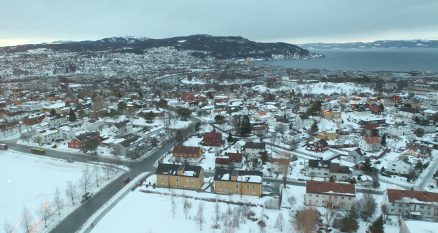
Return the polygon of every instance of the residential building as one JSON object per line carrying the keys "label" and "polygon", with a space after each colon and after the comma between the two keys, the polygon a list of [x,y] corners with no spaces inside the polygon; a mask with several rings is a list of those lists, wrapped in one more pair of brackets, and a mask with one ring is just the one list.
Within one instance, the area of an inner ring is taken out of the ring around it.
{"label": "residential building", "polygon": [[411,218],[419,218],[424,219],[433,218],[438,215],[438,193],[419,191],[409,190],[387,189],[384,198],[384,202],[386,206],[389,215],[398,215]]}
{"label": "residential building", "polygon": [[180,145],[176,145],[173,149],[172,153],[175,160],[179,160],[187,162],[194,163],[199,162],[202,157],[200,156],[204,153],[203,152],[202,148],[198,147]]}
{"label": "residential building", "polygon": [[317,206],[331,208],[348,208],[353,205],[356,201],[356,192],[354,184],[344,183],[327,182],[311,181],[306,181],[306,193],[304,199],[304,204],[310,206]]}
{"label": "residential building", "polygon": [[219,168],[215,170],[214,179],[214,193],[225,194],[249,195],[256,196],[261,196],[262,192],[262,172],[258,171],[248,171]]}
{"label": "residential building", "polygon": [[99,133],[97,132],[87,132],[74,137],[69,143],[68,141],[68,147],[71,148],[81,149],[91,140],[97,140],[101,141],[101,138]]}
{"label": "residential building", "polygon": [[204,133],[202,143],[205,146],[213,146],[215,147],[222,146],[224,142],[222,139],[222,134],[218,132],[214,131],[210,132],[208,132]]}
{"label": "residential building", "polygon": [[157,180],[157,187],[170,188],[190,189],[195,190],[199,190],[203,186],[204,182],[204,169],[200,166],[193,166],[186,164],[181,165],[160,163],[157,168],[156,172]]}

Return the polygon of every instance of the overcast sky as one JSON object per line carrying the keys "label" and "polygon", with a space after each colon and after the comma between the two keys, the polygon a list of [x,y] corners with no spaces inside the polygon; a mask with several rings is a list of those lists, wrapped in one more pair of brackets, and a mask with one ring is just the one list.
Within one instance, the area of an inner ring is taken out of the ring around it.
{"label": "overcast sky", "polygon": [[438,0],[171,0],[63,0],[0,0],[0,45],[7,45],[27,43],[48,42],[59,40],[82,40],[125,35],[160,38],[194,34],[229,35],[239,35],[257,41],[281,41],[294,43],[325,42],[368,41],[383,39],[438,39]]}

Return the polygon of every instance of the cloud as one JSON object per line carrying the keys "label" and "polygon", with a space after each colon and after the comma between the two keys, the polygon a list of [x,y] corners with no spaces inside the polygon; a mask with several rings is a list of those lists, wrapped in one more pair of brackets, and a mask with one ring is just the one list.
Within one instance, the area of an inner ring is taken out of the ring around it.
{"label": "cloud", "polygon": [[[416,38],[438,39],[438,1],[432,0],[413,1],[409,0],[369,0],[365,1],[353,0],[278,0],[271,1],[253,0],[223,0],[219,1],[207,0],[162,0],[158,1],[146,0],[96,0],[92,1],[86,0],[65,1],[61,0],[3,0],[0,4],[0,40],[17,40],[38,41],[44,38],[49,38],[69,40],[96,39],[103,37],[126,35],[143,36],[158,38],[194,34],[239,35],[258,41],[299,41],[306,40],[310,42],[325,41],[363,40],[367,38],[403,39]],[[400,35],[404,38],[395,38]]]}

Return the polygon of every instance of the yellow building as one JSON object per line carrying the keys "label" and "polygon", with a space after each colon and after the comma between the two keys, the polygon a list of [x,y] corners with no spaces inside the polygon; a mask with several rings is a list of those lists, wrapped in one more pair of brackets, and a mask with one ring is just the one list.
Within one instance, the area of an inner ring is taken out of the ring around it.
{"label": "yellow building", "polygon": [[192,166],[187,164],[181,165],[160,163],[157,168],[156,172],[157,180],[157,187],[173,188],[188,189],[199,190],[203,186],[204,182],[204,169],[200,166]]}
{"label": "yellow building", "polygon": [[262,172],[258,171],[247,171],[239,170],[221,169],[217,168],[215,171],[214,180],[214,192],[220,194],[229,194],[246,195],[261,196],[262,192]]}
{"label": "yellow building", "polygon": [[315,137],[322,140],[333,140],[337,139],[337,135],[336,132],[324,131],[319,133],[315,136]]}

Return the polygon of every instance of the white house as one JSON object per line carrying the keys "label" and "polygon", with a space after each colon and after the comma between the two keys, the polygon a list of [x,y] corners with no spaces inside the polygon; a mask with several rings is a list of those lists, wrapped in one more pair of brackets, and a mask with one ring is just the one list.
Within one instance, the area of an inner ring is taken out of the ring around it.
{"label": "white house", "polygon": [[399,215],[407,217],[424,218],[434,218],[438,213],[438,193],[419,191],[409,190],[387,189],[384,198],[384,204],[386,205],[389,215]]}
{"label": "white house", "polygon": [[356,193],[354,184],[344,183],[327,182],[311,181],[306,181],[306,193],[304,197],[304,204],[310,206],[316,206],[332,208],[348,208],[353,205],[356,201]]}
{"label": "white house", "polygon": [[399,156],[398,158],[393,161],[389,163],[387,168],[384,168],[388,171],[399,174],[403,175],[407,175],[413,170],[415,165],[413,160],[408,157],[410,156]]}
{"label": "white house", "polygon": [[33,136],[33,140],[38,143],[48,143],[53,142],[56,140],[64,139],[63,138],[58,129],[50,129],[48,130],[43,130],[39,132]]}

